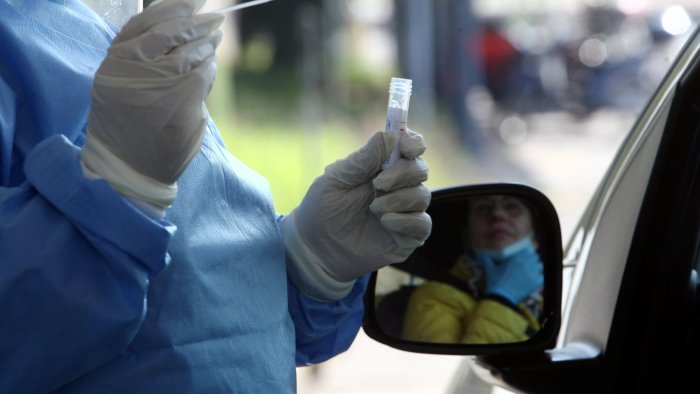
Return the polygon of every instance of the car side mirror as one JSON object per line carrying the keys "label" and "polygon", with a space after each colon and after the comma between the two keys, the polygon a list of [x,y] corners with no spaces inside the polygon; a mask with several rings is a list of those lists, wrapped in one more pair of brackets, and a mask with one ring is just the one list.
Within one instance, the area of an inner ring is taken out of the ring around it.
{"label": "car side mirror", "polygon": [[383,268],[372,275],[365,299],[365,317],[363,328],[369,337],[398,349],[423,353],[488,355],[549,349],[555,346],[561,318],[562,248],[559,222],[555,209],[546,196],[531,187],[513,184],[486,184],[451,188],[434,191],[428,211],[433,221],[433,231],[423,246],[419,247],[405,262]]}

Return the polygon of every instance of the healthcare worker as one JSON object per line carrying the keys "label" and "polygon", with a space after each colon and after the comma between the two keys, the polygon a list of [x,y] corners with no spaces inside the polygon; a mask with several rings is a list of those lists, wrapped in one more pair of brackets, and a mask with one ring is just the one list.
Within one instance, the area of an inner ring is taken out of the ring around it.
{"label": "healthcare worker", "polygon": [[[0,393],[246,393],[295,392],[295,366],[321,362],[349,348],[362,320],[366,274],[384,265],[402,261],[427,238],[432,223],[425,213],[430,193],[421,183],[427,178],[427,166],[419,157],[425,149],[421,135],[411,132],[399,141],[379,131],[363,148],[328,166],[295,210],[283,217],[275,213],[266,181],[229,154],[203,104],[215,75],[215,50],[220,40],[221,15],[199,14],[195,0],[159,0],[129,20],[115,37],[112,26],[79,0],[0,0],[0,275]],[[404,157],[386,171],[379,169],[397,142]]]}

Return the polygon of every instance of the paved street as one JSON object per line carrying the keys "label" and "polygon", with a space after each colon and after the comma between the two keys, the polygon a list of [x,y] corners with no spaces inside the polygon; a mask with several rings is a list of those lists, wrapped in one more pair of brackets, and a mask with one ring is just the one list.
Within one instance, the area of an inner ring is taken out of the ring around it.
{"label": "paved street", "polygon": [[[503,153],[532,179],[528,182],[550,197],[558,211],[564,237],[570,233],[603,174],[609,165],[618,147],[635,116],[607,111],[597,113],[583,121],[577,121],[565,114],[556,113],[534,116],[528,119],[530,133],[523,143],[504,147]],[[458,356],[441,356],[417,354],[399,351],[373,341],[361,333],[350,350],[317,368],[298,368],[298,390],[300,394],[381,394],[444,393],[448,388],[454,374],[463,358]],[[505,173],[502,178],[507,179],[511,176]]]}
{"label": "paved street", "polygon": [[559,214],[564,240],[568,235],[582,213],[586,203],[595,190],[636,117],[635,114],[621,113],[608,110],[596,112],[593,116],[581,121],[577,121],[565,114],[556,113],[533,116],[529,121],[532,131],[524,143],[508,148],[508,155],[520,168],[525,169],[532,177],[532,184],[547,195],[553,203]]}

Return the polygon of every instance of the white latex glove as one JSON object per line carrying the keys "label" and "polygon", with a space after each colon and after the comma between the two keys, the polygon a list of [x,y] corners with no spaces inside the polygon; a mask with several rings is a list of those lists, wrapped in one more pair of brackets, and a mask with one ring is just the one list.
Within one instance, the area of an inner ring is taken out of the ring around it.
{"label": "white latex glove", "polygon": [[206,125],[207,113],[203,102],[210,90],[216,73],[215,50],[221,40],[221,33],[218,29],[224,17],[219,14],[195,14],[205,1],[194,0],[160,0],[152,4],[126,24],[110,46],[107,56],[96,73],[92,93],[92,104],[88,119],[87,139],[81,155],[83,164],[88,171],[104,179],[125,196],[164,208],[171,204],[177,194],[175,182],[198,151]]}
{"label": "white latex glove", "polygon": [[386,170],[381,172],[382,163],[388,158],[397,138],[391,133],[377,132],[362,149],[326,167],[324,174],[314,181],[300,205],[282,219],[281,227],[288,256],[288,272],[295,285],[308,296],[323,301],[337,300],[348,294],[357,278],[389,264],[403,262],[416,248],[424,243],[431,231],[431,218],[424,212],[429,205],[431,193],[422,183],[428,178],[428,166],[419,156],[425,151],[423,136],[409,130],[398,143],[403,157]]}

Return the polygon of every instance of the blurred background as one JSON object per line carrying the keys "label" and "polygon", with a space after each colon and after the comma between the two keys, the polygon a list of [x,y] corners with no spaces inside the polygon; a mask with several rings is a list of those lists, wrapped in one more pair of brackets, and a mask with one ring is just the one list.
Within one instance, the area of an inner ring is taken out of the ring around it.
{"label": "blurred background", "polygon": [[[207,104],[231,153],[269,180],[278,212],[287,213],[298,204],[311,182],[327,165],[362,146],[368,137],[384,127],[390,77],[413,79],[408,126],[424,134],[429,148],[424,157],[430,166],[429,188],[435,189],[468,183],[513,182],[529,184],[547,194],[558,210],[565,241],[626,134],[697,23],[700,7],[690,0],[432,0],[277,0],[228,15],[223,27],[224,39],[218,51],[218,75]],[[349,351],[320,366],[297,369],[299,393],[452,393],[455,373],[463,370],[463,357],[422,355],[398,351],[370,340],[361,332]],[[205,10],[231,6],[236,0],[208,0]],[[472,392],[491,392],[491,388],[474,386]]]}

